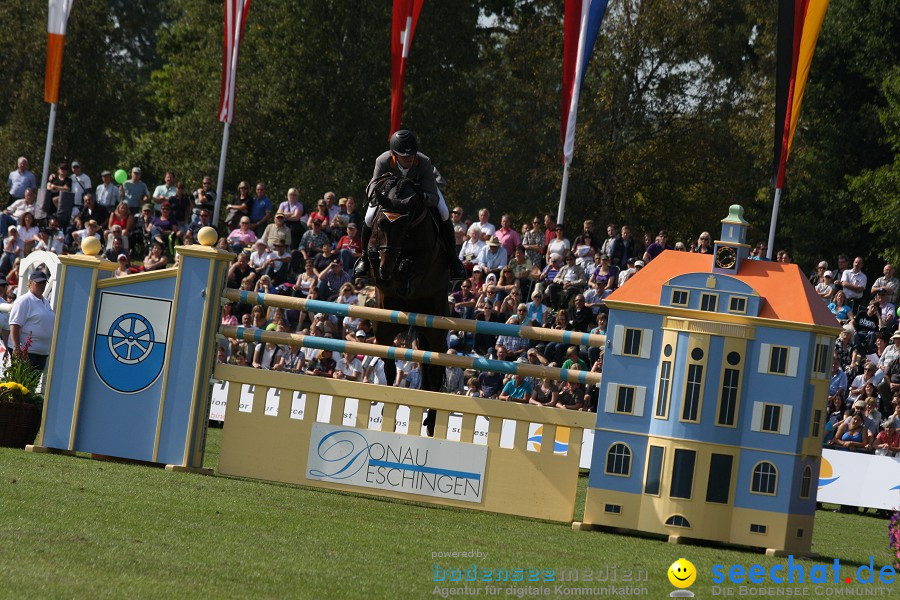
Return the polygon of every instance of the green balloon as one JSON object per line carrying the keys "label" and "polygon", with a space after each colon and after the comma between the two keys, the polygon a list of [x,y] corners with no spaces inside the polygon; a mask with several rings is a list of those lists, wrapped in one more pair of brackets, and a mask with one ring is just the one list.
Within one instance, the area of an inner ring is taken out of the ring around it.
{"label": "green balloon", "polygon": [[114,177],[117,183],[122,184],[127,180],[127,175],[126,171],[122,169],[118,169],[115,173]]}

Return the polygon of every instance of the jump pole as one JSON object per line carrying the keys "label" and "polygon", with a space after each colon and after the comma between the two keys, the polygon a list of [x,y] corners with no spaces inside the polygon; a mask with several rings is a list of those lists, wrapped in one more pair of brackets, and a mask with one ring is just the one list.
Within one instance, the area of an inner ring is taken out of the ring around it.
{"label": "jump pole", "polygon": [[386,346],[299,334],[250,329],[240,326],[220,326],[220,334],[225,337],[260,343],[266,342],[297,347],[306,347],[332,351],[376,356],[386,359],[403,360],[436,365],[499,372],[508,374],[567,381],[585,384],[600,384],[602,374],[589,371],[562,369],[526,363],[511,362],[411,349]]}
{"label": "jump pole", "polygon": [[457,330],[488,335],[504,335],[540,341],[601,347],[605,344],[606,336],[602,335],[492,322],[428,315],[353,305],[348,305],[318,300],[313,300],[279,295],[229,289],[224,292],[223,296],[227,301],[291,309],[308,310],[341,316],[368,319],[373,321],[450,330]]}

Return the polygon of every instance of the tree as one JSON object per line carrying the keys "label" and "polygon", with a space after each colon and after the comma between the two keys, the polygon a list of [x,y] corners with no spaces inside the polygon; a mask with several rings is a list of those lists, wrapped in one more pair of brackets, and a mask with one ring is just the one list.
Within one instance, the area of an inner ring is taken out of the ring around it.
{"label": "tree", "polygon": [[[80,0],[73,5],[68,24],[52,157],[54,163],[75,158],[81,159],[86,171],[95,175],[101,170],[119,164],[117,150],[132,128],[144,122],[147,106],[142,100],[143,90],[154,64],[155,48],[153,32],[161,20],[158,2],[134,3],[124,1]],[[39,171],[43,158],[49,108],[43,101],[43,84],[45,71],[47,4],[22,0],[9,0],[0,4],[0,22],[7,31],[18,30],[16,43],[7,43],[0,66],[0,80],[8,82],[7,91],[0,100],[0,162],[13,165],[16,156],[23,154],[30,157],[33,167]]]}
{"label": "tree", "polygon": [[886,77],[882,89],[888,106],[878,111],[879,119],[885,131],[885,140],[889,142],[894,152],[892,161],[877,168],[864,171],[859,175],[850,179],[849,190],[854,200],[860,207],[863,222],[869,227],[870,237],[881,258],[896,265],[900,260],[900,241],[897,237],[900,211],[900,159],[896,153],[900,148],[900,67],[895,66]]}

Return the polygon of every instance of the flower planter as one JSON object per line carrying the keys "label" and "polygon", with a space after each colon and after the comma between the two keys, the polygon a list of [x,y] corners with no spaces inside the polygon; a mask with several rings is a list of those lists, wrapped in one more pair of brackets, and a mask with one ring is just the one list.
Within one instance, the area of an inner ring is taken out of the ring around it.
{"label": "flower planter", "polygon": [[41,408],[37,405],[22,403],[0,402],[0,446],[4,447],[23,448],[27,445],[33,443],[40,427],[42,412]]}

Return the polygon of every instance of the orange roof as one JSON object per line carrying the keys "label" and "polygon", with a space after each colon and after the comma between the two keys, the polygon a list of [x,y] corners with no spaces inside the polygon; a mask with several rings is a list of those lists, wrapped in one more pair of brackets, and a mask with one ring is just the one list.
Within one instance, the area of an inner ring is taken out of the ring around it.
{"label": "orange roof", "polygon": [[[838,328],[839,324],[805,276],[795,264],[786,265],[774,262],[744,259],[741,263],[739,271],[734,277],[752,287],[763,300],[758,317],[768,319],[833,327]],[[665,251],[609,296],[609,300],[659,306],[662,285],[672,278],[687,273],[712,273],[713,256],[675,251]]]}

